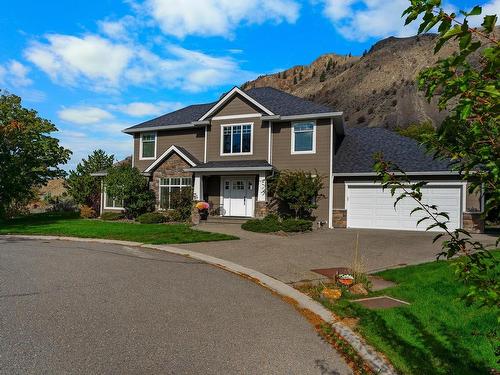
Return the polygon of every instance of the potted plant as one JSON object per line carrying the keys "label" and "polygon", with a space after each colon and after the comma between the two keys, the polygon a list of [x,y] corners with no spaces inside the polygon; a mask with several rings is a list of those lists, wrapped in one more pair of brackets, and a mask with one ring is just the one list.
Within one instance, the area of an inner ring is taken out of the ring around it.
{"label": "potted plant", "polygon": [[209,207],[210,207],[208,203],[203,201],[201,201],[197,203],[195,207],[198,209],[198,212],[200,216],[200,220],[207,220],[209,213]]}

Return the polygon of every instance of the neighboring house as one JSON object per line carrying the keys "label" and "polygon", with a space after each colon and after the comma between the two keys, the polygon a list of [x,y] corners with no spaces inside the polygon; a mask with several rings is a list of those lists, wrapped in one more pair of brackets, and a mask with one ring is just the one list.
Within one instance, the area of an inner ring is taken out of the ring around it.
{"label": "neighboring house", "polygon": [[[235,87],[216,102],[189,106],[123,130],[134,137],[134,146],[132,164],[149,178],[151,188],[157,195],[157,209],[169,209],[171,191],[193,186],[195,199],[208,201],[219,215],[230,217],[264,217],[269,209],[269,198],[267,192],[267,179],[277,171],[291,169],[310,171],[325,176],[323,194],[314,213],[318,226],[337,227],[399,229],[415,230],[416,217],[409,218],[411,202],[400,204],[395,212],[393,205],[394,199],[373,182],[373,153],[381,151],[417,179],[422,178],[433,180],[424,190],[424,195],[450,213],[451,227],[479,227],[478,214],[481,210],[480,198],[467,193],[465,185],[445,162],[434,160],[414,141],[383,129],[369,128],[344,130],[342,113],[325,106],[267,87],[243,91]],[[113,201],[108,202],[103,209],[119,209]]]}

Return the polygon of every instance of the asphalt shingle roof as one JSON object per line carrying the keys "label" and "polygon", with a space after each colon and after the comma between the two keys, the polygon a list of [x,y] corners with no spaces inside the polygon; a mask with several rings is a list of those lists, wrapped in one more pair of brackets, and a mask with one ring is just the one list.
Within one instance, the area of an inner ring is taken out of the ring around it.
{"label": "asphalt shingle roof", "polygon": [[205,169],[209,168],[213,169],[220,168],[262,168],[260,167],[272,168],[272,165],[265,160],[226,160],[224,161],[210,161],[206,163],[203,163],[191,168],[192,169]]}
{"label": "asphalt shingle roof", "polygon": [[188,124],[193,121],[196,121],[212,107],[216,103],[209,103],[205,104],[197,104],[186,107],[166,114],[153,119],[131,127],[128,129],[137,128],[146,128],[159,126],[172,125]]}
{"label": "asphalt shingle roof", "polygon": [[[305,114],[333,112],[329,107],[312,102],[270,87],[264,87],[260,88],[253,88],[244,92],[275,114],[283,116]],[[131,127],[128,129],[146,128],[160,126],[187,124],[198,120],[218,102],[192,105],[166,114],[156,118]]]}
{"label": "asphalt shingle roof", "polygon": [[332,108],[292,95],[271,87],[264,87],[260,88],[253,88],[245,92],[255,100],[263,105],[275,114],[284,116],[293,115],[319,113],[334,112]]}
{"label": "asphalt shingle roof", "polygon": [[373,166],[374,162],[373,155],[378,152],[382,152],[386,160],[394,162],[402,169],[406,172],[425,172],[450,171],[449,161],[436,159],[433,159],[432,155],[427,154],[425,148],[412,139],[398,135],[398,134],[388,130],[380,128],[348,128],[345,132],[345,136],[340,145],[336,153],[333,165],[333,173],[360,173],[373,172]]}

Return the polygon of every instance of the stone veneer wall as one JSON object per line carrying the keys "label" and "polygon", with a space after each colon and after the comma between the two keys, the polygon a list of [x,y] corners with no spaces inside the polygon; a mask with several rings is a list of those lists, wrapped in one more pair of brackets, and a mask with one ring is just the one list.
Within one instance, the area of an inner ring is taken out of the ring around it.
{"label": "stone veneer wall", "polygon": [[184,169],[191,166],[187,163],[180,157],[177,154],[173,153],[169,158],[159,165],[153,173],[152,177],[152,181],[150,183],[150,187],[155,194],[156,198],[156,204],[159,208],[159,179],[169,177],[191,177],[193,173],[189,172],[185,172]]}
{"label": "stone veneer wall", "polygon": [[334,228],[346,228],[347,226],[347,210],[341,209],[333,209],[333,224]]}
{"label": "stone veneer wall", "polygon": [[263,218],[268,215],[269,211],[269,207],[267,202],[257,201],[256,200],[255,213],[255,217],[258,218]]}
{"label": "stone veneer wall", "polygon": [[463,215],[463,229],[464,229],[472,233],[483,233],[484,231],[484,221],[480,213],[464,212]]}

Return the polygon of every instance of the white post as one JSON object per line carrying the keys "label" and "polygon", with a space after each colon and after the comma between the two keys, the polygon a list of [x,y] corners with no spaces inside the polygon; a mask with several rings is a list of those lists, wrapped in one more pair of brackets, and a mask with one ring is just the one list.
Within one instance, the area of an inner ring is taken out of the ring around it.
{"label": "white post", "polygon": [[258,188],[257,201],[261,202],[265,202],[266,201],[267,191],[267,183],[266,179],[265,172],[261,171],[263,172],[259,172],[259,179]]}
{"label": "white post", "polygon": [[194,180],[193,199],[196,200],[202,200],[203,198],[203,193],[202,176],[198,175],[195,175]]}

